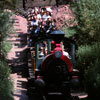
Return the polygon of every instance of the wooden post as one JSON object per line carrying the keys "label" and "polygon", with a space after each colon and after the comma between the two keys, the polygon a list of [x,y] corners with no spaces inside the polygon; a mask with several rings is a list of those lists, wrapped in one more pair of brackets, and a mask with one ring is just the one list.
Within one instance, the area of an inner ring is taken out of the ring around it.
{"label": "wooden post", "polygon": [[59,4],[59,2],[58,4],[59,0],[56,0],[56,4],[58,8]]}
{"label": "wooden post", "polygon": [[25,4],[26,0],[23,0],[23,7],[25,11]]}

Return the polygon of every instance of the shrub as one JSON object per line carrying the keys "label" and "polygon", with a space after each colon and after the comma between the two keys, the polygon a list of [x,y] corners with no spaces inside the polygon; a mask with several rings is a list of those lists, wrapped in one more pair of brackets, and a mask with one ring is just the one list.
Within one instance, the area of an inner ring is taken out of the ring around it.
{"label": "shrub", "polygon": [[5,61],[0,59],[0,100],[13,100],[11,92],[12,92],[12,85],[11,81],[9,77],[10,74],[10,70],[6,62]]}
{"label": "shrub", "polygon": [[5,41],[3,41],[1,45],[1,55],[0,59],[2,56],[2,60],[4,56],[5,58],[8,52],[9,52],[12,47],[10,43]]}
{"label": "shrub", "polygon": [[0,10],[0,100],[13,100],[12,93],[12,87],[13,87],[10,77],[9,79],[10,75],[10,69],[6,61],[6,56],[9,51],[10,51],[11,47],[11,46],[7,41],[6,39],[9,34],[12,33],[13,28],[12,28],[13,26],[12,21],[10,19],[11,14],[5,10]]}
{"label": "shrub", "polygon": [[92,44],[93,42],[100,41],[100,33],[99,35],[100,27],[100,22],[99,24],[100,20],[100,9],[99,11],[100,4],[100,0],[78,0],[75,2],[71,3],[71,8],[72,10],[75,15],[75,21],[77,21],[77,26],[75,27],[74,28],[76,32],[76,34],[74,35],[77,41],[78,45],[87,44]]}
{"label": "shrub", "polygon": [[[10,10],[9,9],[13,9],[13,11],[16,7],[16,2],[19,0],[3,0],[1,1],[0,2],[0,100],[13,100],[12,93],[11,94],[12,90],[12,86],[13,87],[10,77],[9,79],[10,75],[10,70],[8,65],[6,61],[6,59],[7,51],[8,53],[11,47],[11,44],[10,46],[8,42],[6,42],[7,35],[8,37],[10,33],[13,33],[13,23],[12,23],[13,21],[11,19],[12,14]],[[6,7],[7,9],[5,9]]]}
{"label": "shrub", "polygon": [[[100,51],[100,42],[96,42],[98,43],[94,43],[93,45],[84,45],[79,47],[76,54],[77,56],[77,65],[80,71],[80,79],[82,83],[82,85],[84,84],[86,90],[89,94],[89,97],[91,94],[92,98],[94,96],[98,96],[98,97],[100,100],[99,96],[100,92],[99,87],[100,89],[100,63],[99,59],[100,61],[100,55],[99,57]],[[96,91],[95,93],[93,92]]]}

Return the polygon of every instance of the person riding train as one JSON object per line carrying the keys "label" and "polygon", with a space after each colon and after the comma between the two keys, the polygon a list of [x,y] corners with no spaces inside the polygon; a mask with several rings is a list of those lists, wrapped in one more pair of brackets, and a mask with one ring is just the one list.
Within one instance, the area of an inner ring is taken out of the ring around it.
{"label": "person riding train", "polygon": [[[53,21],[51,17],[52,16],[52,12],[51,8],[39,8],[35,7],[35,8],[31,10],[32,11],[28,13],[28,26],[30,33],[34,35],[32,36],[37,36],[40,35],[38,36],[46,35],[51,31],[53,30],[54,26],[55,26]],[[30,32],[30,27],[31,27],[31,31]]]}

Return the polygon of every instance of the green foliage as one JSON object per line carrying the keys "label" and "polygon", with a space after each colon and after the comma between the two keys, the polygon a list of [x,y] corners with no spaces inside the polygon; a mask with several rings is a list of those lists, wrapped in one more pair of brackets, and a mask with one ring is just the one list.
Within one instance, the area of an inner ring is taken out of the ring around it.
{"label": "green foliage", "polygon": [[63,26],[62,31],[64,31],[66,33],[65,36],[66,37],[68,38],[71,37],[76,34],[76,30],[72,27],[69,28],[68,26],[68,28],[64,27]]}
{"label": "green foliage", "polygon": [[5,41],[3,41],[1,45],[1,57],[6,57],[6,55],[10,50],[12,48],[11,44]]}
{"label": "green foliage", "polygon": [[7,36],[11,33],[13,33],[13,29],[12,26],[13,28],[12,20],[10,20],[10,18],[12,14],[7,11],[2,11],[0,14],[0,41],[4,41]]}
{"label": "green foliage", "polygon": [[12,84],[10,79],[9,78],[10,70],[6,62],[5,61],[0,59],[0,100],[13,100],[11,93],[12,89]]}
{"label": "green foliage", "polygon": [[6,8],[13,10],[15,9],[17,4],[18,4],[19,0],[1,0],[0,3],[0,9],[2,9],[2,10]]}
{"label": "green foliage", "polygon": [[[94,87],[94,89],[99,89],[100,88],[100,68],[99,65],[100,65],[100,62],[99,59],[96,59],[94,62],[95,62],[90,64],[90,66],[91,68],[89,68],[87,70],[85,70],[85,74],[86,76],[85,76],[86,81],[85,82],[86,82],[86,86],[88,88],[89,84],[91,87]],[[92,78],[91,75],[92,75]],[[100,93],[100,90],[99,93]],[[89,69],[89,70],[88,70]]]}
{"label": "green foliage", "polygon": [[99,57],[100,51],[100,42],[98,42],[92,45],[93,46],[89,45],[83,45],[79,47],[76,53],[78,62],[77,64],[80,65],[84,66],[81,64],[85,64],[85,66],[91,65],[90,64],[95,62],[95,60],[100,59],[100,55]]}
{"label": "green foliage", "polygon": [[91,42],[93,42],[100,41],[100,37],[99,33],[100,29],[100,22],[99,24],[100,20],[100,9],[99,11],[100,5],[100,0],[77,0],[77,2],[75,2],[71,3],[71,8],[73,12],[75,15],[75,22],[76,20],[78,25],[75,27],[74,26],[76,33],[74,36],[76,38],[77,42],[79,45],[84,44],[91,44]]}
{"label": "green foliage", "polygon": [[96,91],[96,95],[95,93],[93,96],[97,95],[99,97],[100,92],[99,87],[100,89],[100,55],[99,57],[100,51],[100,42],[98,42],[92,45],[93,46],[89,45],[83,45],[78,48],[77,52],[76,56],[77,54],[77,65],[80,71],[81,80],[82,80],[85,86],[87,92],[91,94],[92,93],[94,92],[92,91]]}
{"label": "green foliage", "polygon": [[[100,9],[99,11],[100,5],[100,0],[77,0],[76,2],[72,2],[71,4],[71,8],[73,12],[75,15],[75,21],[77,21],[77,26],[71,27],[70,27],[66,29],[69,35],[67,36],[74,37],[76,39],[76,43],[78,47],[77,51],[76,52],[76,66],[79,68],[80,72],[80,78],[82,82],[85,86],[85,88],[89,94],[89,95],[94,96],[100,97],[98,94],[100,94],[100,61],[100,33],[99,35],[100,27]],[[91,94],[95,92],[97,94]],[[100,100],[100,98],[98,99]]]}
{"label": "green foliage", "polygon": [[6,61],[6,56],[10,49],[11,49],[11,45],[6,41],[6,39],[9,35],[9,34],[13,33],[13,20],[11,18],[12,14],[10,10],[4,8],[14,9],[15,8],[15,4],[16,0],[1,0],[0,3],[0,100],[13,100],[12,93],[13,86],[10,78],[10,69]]}

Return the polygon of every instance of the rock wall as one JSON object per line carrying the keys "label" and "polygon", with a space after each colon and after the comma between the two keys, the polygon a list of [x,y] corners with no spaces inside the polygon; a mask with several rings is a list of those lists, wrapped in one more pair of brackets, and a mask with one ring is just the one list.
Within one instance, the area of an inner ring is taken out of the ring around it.
{"label": "rock wall", "polygon": [[[19,0],[19,4],[18,6],[17,4],[18,8],[23,8],[23,7],[27,9],[31,7],[42,6],[55,6],[56,4],[60,5],[62,5],[66,4],[71,1],[73,0]],[[57,2],[58,3],[56,3],[56,2]]]}
{"label": "rock wall", "polygon": [[56,5],[56,0],[26,0],[25,4],[26,8],[26,9],[30,7],[41,6],[45,6],[50,5],[54,6],[52,5]]}
{"label": "rock wall", "polygon": [[72,23],[69,22],[75,18],[75,16],[72,12],[70,8],[70,5],[66,4],[68,5],[61,5],[58,7],[54,6],[56,7],[53,7],[53,16],[52,16],[54,20],[55,18],[56,22],[55,25],[56,23],[56,28],[59,29],[60,29],[64,26],[69,27],[71,27],[78,24],[76,22]]}

